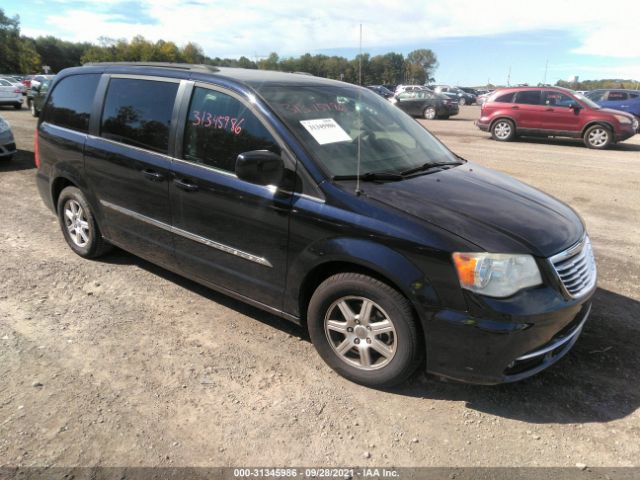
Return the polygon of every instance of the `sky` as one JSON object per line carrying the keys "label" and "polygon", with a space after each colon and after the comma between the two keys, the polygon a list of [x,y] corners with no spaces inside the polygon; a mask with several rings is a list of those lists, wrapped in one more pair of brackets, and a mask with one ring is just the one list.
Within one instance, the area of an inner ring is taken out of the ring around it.
{"label": "sky", "polygon": [[89,1],[65,0],[2,0],[0,6],[8,16],[20,15],[22,33],[29,36],[52,35],[66,40],[97,42],[99,37],[126,38],[141,35],[150,40],[165,39],[183,45],[190,41],[199,44],[208,56],[260,59],[274,51],[283,57],[311,54],[336,54],[351,58],[358,53],[360,23],[363,31],[362,50],[375,55],[392,51],[405,54],[417,48],[431,48],[436,54],[440,64],[434,75],[437,83],[465,85],[536,83],[571,79],[630,78],[640,80],[640,0],[618,0],[612,3],[559,0],[537,0],[533,2],[499,2],[492,0],[405,0],[398,2],[387,0],[350,1],[318,0],[207,1],[203,0],[111,0]]}

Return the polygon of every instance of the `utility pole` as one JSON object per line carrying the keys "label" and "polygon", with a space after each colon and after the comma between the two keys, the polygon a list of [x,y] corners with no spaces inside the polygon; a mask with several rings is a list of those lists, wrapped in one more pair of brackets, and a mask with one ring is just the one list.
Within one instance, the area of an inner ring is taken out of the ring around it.
{"label": "utility pole", "polygon": [[362,83],[362,24],[360,24],[360,28],[359,49],[359,71],[358,78],[359,84],[361,87]]}

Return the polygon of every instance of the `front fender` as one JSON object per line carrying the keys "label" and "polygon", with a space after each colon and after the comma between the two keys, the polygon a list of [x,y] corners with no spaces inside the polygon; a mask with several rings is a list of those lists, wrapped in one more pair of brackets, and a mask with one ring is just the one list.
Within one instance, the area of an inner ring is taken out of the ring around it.
{"label": "front fender", "polygon": [[290,312],[299,317],[303,316],[305,312],[300,311],[300,296],[306,281],[314,275],[319,270],[332,264],[344,266],[351,265],[371,270],[388,281],[409,299],[423,321],[422,314],[425,305],[435,305],[439,303],[435,290],[426,276],[407,256],[385,245],[370,240],[346,237],[334,237],[320,240],[311,244],[297,256],[291,260],[287,277],[287,292],[284,305],[285,311]]}

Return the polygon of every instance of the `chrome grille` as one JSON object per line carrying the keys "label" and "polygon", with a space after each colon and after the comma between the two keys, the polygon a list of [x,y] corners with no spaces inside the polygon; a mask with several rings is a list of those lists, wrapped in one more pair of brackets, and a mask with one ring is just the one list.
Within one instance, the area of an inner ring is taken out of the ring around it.
{"label": "chrome grille", "polygon": [[597,272],[595,260],[589,238],[586,235],[583,240],[566,250],[550,258],[550,261],[564,288],[569,295],[573,297],[579,297],[589,292],[596,285]]}

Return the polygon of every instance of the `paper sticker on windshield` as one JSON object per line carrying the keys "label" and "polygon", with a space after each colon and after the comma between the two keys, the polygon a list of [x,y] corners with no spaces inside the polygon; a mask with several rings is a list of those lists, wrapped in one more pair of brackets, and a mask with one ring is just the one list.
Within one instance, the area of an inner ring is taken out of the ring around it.
{"label": "paper sticker on windshield", "polygon": [[309,132],[320,145],[345,141],[351,141],[351,137],[347,134],[333,118],[323,118],[325,119],[302,120],[300,122],[305,129]]}

